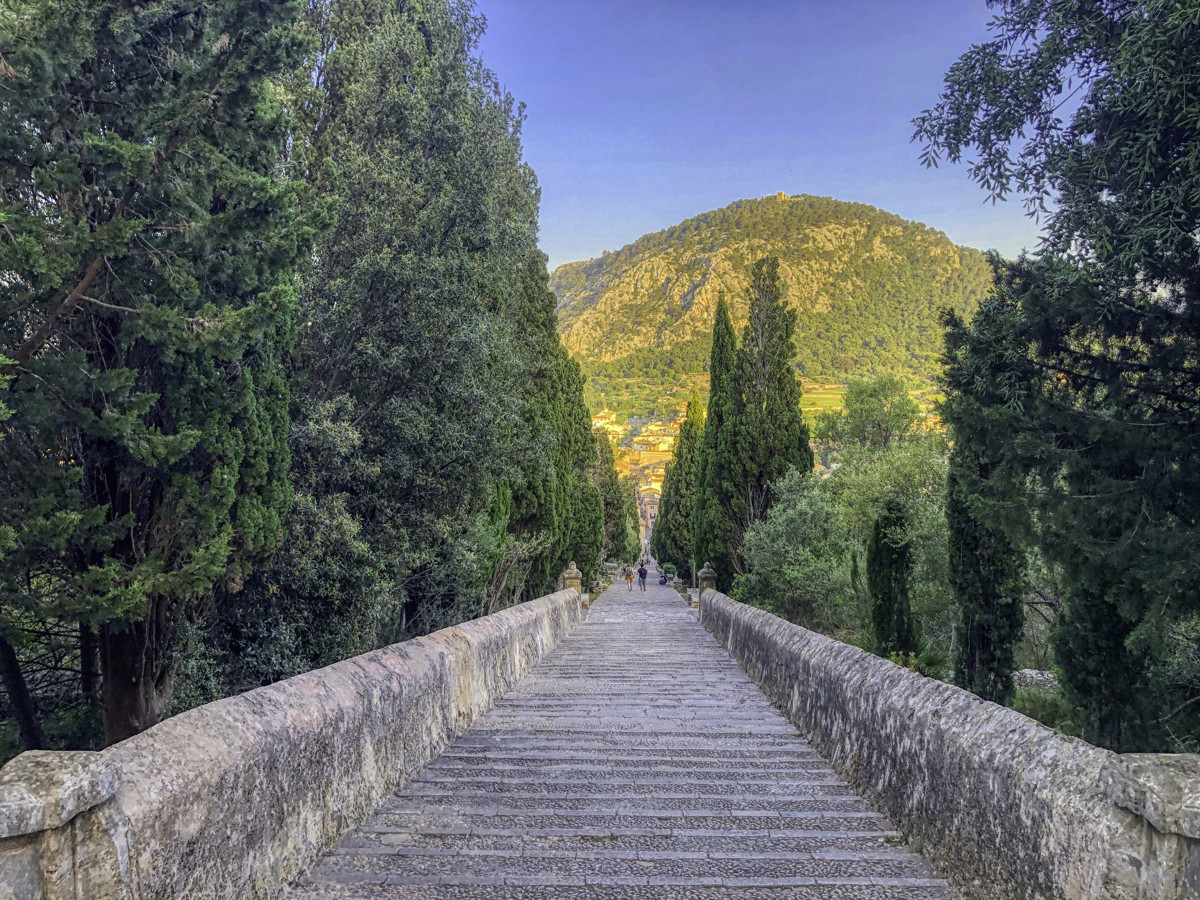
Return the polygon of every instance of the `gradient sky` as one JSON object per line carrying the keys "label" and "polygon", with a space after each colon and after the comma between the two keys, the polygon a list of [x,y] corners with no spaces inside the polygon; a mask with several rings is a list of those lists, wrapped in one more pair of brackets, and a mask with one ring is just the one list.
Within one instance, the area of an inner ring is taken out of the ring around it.
{"label": "gradient sky", "polygon": [[781,190],[867,203],[944,231],[957,243],[1012,255],[1036,244],[1037,228],[1016,199],[994,206],[958,165],[928,171],[918,163],[919,146],[910,142],[913,117],[936,101],[946,69],[970,44],[986,38],[990,12],[981,0],[542,0],[476,0],[490,27],[480,46],[483,59],[514,97],[528,106],[523,145],[542,187],[541,243],[553,267],[567,261],[591,258],[704,211]]}

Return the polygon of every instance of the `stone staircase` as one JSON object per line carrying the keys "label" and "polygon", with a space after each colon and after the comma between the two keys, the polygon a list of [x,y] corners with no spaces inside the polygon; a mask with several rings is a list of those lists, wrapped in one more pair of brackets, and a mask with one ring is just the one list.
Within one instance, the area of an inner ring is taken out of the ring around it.
{"label": "stone staircase", "polygon": [[819,900],[952,900],[956,895],[816,753],[697,622],[696,613],[668,585],[630,593],[621,581],[598,598],[583,624],[533,672],[401,790],[382,804],[367,824],[345,836],[289,894],[295,900],[365,900],[369,898],[800,898]]}

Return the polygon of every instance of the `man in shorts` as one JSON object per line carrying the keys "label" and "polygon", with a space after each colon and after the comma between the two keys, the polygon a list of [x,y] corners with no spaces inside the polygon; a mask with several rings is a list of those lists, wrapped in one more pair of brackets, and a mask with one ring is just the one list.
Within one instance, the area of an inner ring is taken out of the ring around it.
{"label": "man in shorts", "polygon": [[638,568],[639,585],[642,591],[646,591],[646,581],[648,573],[644,563]]}

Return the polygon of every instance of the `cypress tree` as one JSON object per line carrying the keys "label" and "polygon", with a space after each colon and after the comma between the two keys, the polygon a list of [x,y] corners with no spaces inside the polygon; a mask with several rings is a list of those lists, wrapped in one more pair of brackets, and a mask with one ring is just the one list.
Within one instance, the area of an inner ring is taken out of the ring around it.
{"label": "cypress tree", "polygon": [[731,527],[730,561],[738,574],[748,571],[740,549],[745,534],[754,523],[764,519],[773,499],[772,484],[792,467],[806,474],[814,468],[809,433],[800,406],[801,390],[793,362],[796,313],[785,304],[778,260],[770,256],[754,263],[749,294],[749,312],[730,385],[726,419],[718,434],[709,470],[717,505]]}
{"label": "cypress tree", "polygon": [[603,557],[616,560],[628,560],[640,555],[636,537],[636,513],[632,523],[629,514],[629,497],[634,488],[630,481],[621,479],[615,467],[614,451],[607,436],[598,432],[595,436],[598,452],[598,461],[595,481],[600,491],[604,507],[604,535]]}
{"label": "cypress tree", "polygon": [[903,503],[895,497],[885,501],[874,525],[868,546],[866,563],[868,587],[872,601],[872,619],[875,632],[876,652],[882,656],[915,653],[918,649],[909,596],[909,585],[912,568],[911,546],[906,537],[907,514]]}
{"label": "cypress tree", "polygon": [[731,588],[734,571],[732,556],[732,524],[723,516],[718,500],[716,473],[713,465],[720,435],[727,417],[737,355],[736,336],[726,301],[723,297],[718,300],[714,321],[713,341],[709,367],[710,377],[709,402],[697,464],[697,489],[693,517],[693,536],[696,564],[700,566],[709,561],[718,574],[718,587],[726,592]]}
{"label": "cypress tree", "polygon": [[658,514],[653,526],[650,538],[650,554],[661,563],[672,562],[667,548],[673,539],[670,532],[671,524],[665,510],[671,502],[671,497],[674,490],[675,459],[667,461],[664,474]]}
{"label": "cypress tree", "polygon": [[582,574],[585,587],[594,581],[603,557],[605,536],[604,524],[605,516],[604,500],[600,489],[591,477],[580,477],[572,494],[568,548],[568,556],[575,561]]}
{"label": "cypress tree", "polygon": [[215,595],[236,596],[247,576],[275,552],[291,495],[288,479],[288,387],[281,362],[294,329],[294,270],[308,256],[313,229],[297,212],[296,189],[276,175],[288,122],[278,102],[275,79],[300,61],[297,2],[179,2],[141,5],[97,0],[43,5],[43,15],[18,17],[19,35],[0,34],[4,68],[0,116],[0,215],[8,240],[0,240],[0,269],[7,284],[0,352],[14,361],[4,404],[12,411],[0,467],[0,519],[14,530],[0,565],[1,606],[98,626],[106,739],[118,742],[160,721],[170,700],[180,624],[207,619]]}
{"label": "cypress tree", "polygon": [[[673,456],[664,479],[660,511],[653,535],[655,558],[673,563],[681,573],[691,579],[693,518],[698,476],[698,458],[703,435],[704,411],[697,394],[693,392],[673,450]],[[697,567],[705,561],[699,560]]]}
{"label": "cypress tree", "polygon": [[531,599],[548,591],[571,558],[571,516],[573,493],[594,464],[591,413],[583,399],[584,379],[578,363],[569,356],[556,331],[555,297],[549,288],[544,255],[539,252],[526,262],[523,288],[509,312],[519,331],[526,336],[526,352],[512,362],[522,364],[526,375],[520,386],[525,393],[525,409],[520,422],[533,442],[546,450],[528,456],[509,476],[514,479],[512,509],[507,528],[510,539],[533,549],[526,559],[505,575],[503,590],[510,600]]}
{"label": "cypress tree", "polygon": [[946,510],[949,529],[949,571],[962,621],[955,668],[955,683],[990,701],[1007,704],[1013,693],[1014,648],[1021,636],[1023,621],[1021,582],[1022,555],[1011,539],[998,525],[988,520],[978,492],[980,482],[986,483],[990,470],[966,442],[960,440],[951,452]]}
{"label": "cypress tree", "polygon": [[[297,402],[293,452],[304,468],[297,473],[298,503],[285,565],[254,586],[267,609],[280,602],[323,621],[317,663],[455,622],[549,586],[568,560],[572,493],[596,463],[580,373],[558,342],[543,256],[537,249],[537,186],[520,153],[520,111],[475,54],[484,23],[471,3],[312,0],[305,25],[319,38],[319,49],[286,86],[300,117],[287,165],[339,200],[336,227],[324,238],[302,285],[303,316],[293,372]],[[358,565],[340,565],[347,550]]]}

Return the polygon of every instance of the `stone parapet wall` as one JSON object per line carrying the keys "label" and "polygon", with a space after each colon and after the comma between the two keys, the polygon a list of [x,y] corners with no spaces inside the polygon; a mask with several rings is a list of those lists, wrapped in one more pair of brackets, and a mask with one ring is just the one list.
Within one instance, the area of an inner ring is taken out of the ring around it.
{"label": "stone parapet wall", "polygon": [[1200,897],[1200,757],[1183,755],[1116,754],[1055,732],[1026,717],[946,683],[926,678],[851,646],[807,630],[707,589],[700,600],[700,620],[833,766],[884,813],[969,896],[993,900],[1181,900]]}
{"label": "stone parapet wall", "polygon": [[580,594],[565,590],[504,611],[191,710],[99,753],[26,752],[0,771],[0,900],[244,900],[275,897],[344,832],[364,821],[381,800],[432,759],[581,622]]}

